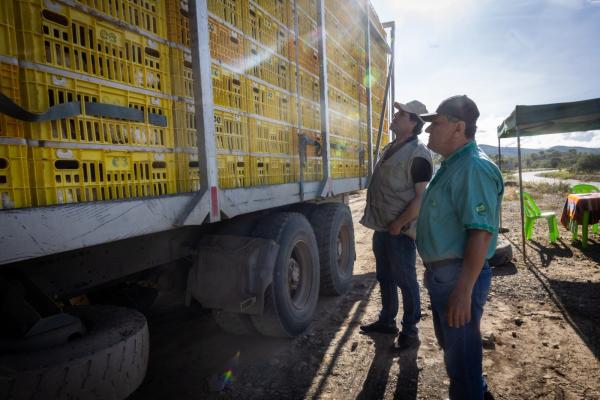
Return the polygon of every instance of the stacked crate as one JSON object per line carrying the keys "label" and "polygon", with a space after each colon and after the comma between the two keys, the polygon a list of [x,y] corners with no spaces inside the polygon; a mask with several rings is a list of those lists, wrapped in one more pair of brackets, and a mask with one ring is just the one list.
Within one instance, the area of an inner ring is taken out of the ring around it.
{"label": "stacked crate", "polygon": [[[371,36],[371,62],[372,80],[371,84],[372,106],[372,117],[373,139],[374,143],[376,143],[380,121],[385,91],[388,67],[388,60],[385,46],[374,32]],[[391,102],[388,97],[388,102],[384,116],[380,149],[390,142],[389,120],[390,106]],[[375,25],[377,29],[384,38],[386,34],[380,24]],[[372,14],[375,12],[371,9]]]}
{"label": "stacked crate", "polygon": [[114,7],[105,2],[81,0],[70,5],[52,0],[4,1],[0,14],[0,53],[9,64],[1,64],[2,81],[0,90],[18,106],[37,116],[24,123],[0,114],[0,171],[8,164],[8,174],[0,173],[2,208],[36,206],[154,196],[175,193],[171,91],[163,2],[158,0],[125,0],[122,7]]}
{"label": "stacked crate", "polygon": [[[0,114],[0,209],[27,207],[31,205],[31,201],[29,183],[27,163],[27,146],[24,137],[24,130],[23,123],[4,114]],[[21,104],[21,93],[19,85],[19,72],[17,56],[16,34],[14,14],[14,6],[12,2],[8,2],[0,7],[0,92],[17,104]]]}
{"label": "stacked crate", "polygon": [[360,173],[361,149],[365,146],[361,144],[360,130],[361,116],[361,90],[362,78],[359,72],[364,65],[364,61],[356,50],[358,44],[364,41],[364,30],[360,29],[361,21],[358,14],[352,12],[355,6],[350,0],[329,0],[325,2],[326,13],[325,23],[327,34],[326,38],[328,63],[328,98],[330,110],[329,116],[330,134],[331,173],[333,178],[359,177]]}

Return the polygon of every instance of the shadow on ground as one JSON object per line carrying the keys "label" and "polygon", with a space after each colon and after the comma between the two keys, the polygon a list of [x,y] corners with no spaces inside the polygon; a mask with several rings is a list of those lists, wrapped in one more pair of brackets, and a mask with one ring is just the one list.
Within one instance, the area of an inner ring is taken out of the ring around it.
{"label": "shadow on ground", "polygon": [[548,279],[548,284],[559,300],[565,309],[573,323],[576,330],[586,344],[594,354],[599,361],[600,359],[600,283],[596,282],[576,282]]}
{"label": "shadow on ground", "polygon": [[352,289],[344,296],[320,299],[314,322],[309,330],[304,334],[292,339],[278,339],[259,336],[237,336],[223,333],[212,319],[209,313],[193,313],[183,305],[174,305],[148,317],[150,330],[151,348],[149,367],[145,381],[129,399],[151,399],[174,398],[200,399],[213,398],[305,398],[311,388],[315,397],[319,397],[340,353],[361,321],[373,289],[375,273],[354,276]]}

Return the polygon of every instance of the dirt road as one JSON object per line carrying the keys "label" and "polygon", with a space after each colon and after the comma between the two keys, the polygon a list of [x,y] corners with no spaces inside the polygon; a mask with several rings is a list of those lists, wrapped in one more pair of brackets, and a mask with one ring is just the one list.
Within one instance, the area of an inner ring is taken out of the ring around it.
{"label": "dirt road", "polygon": [[[151,341],[150,367],[145,382],[131,398],[136,399],[202,399],[206,398],[263,399],[299,398],[360,399],[446,399],[447,380],[441,353],[435,340],[426,290],[422,289],[423,320],[420,325],[422,343],[420,349],[397,356],[388,351],[394,338],[381,335],[366,336],[359,333],[358,325],[377,319],[380,302],[371,247],[371,232],[358,224],[364,204],[364,193],[350,198],[355,225],[357,257],[352,288],[344,297],[321,299],[313,325],[304,335],[291,340],[277,340],[260,337],[233,336],[222,333],[207,313],[192,312],[181,306],[170,306],[157,311],[150,317]],[[585,252],[570,243],[570,234],[561,227],[561,241],[554,247],[548,243],[544,224],[540,222],[536,228],[535,239],[528,248],[532,263],[526,265],[517,250],[514,263],[494,270],[492,289],[482,323],[482,330],[488,340],[484,354],[484,367],[492,391],[497,399],[600,399],[600,242],[595,237]],[[516,196],[509,189],[504,206],[504,224],[511,230],[505,237],[517,245],[520,237]],[[540,204],[560,212],[564,200],[555,195],[540,198]],[[423,267],[419,259],[418,272],[421,284]]]}

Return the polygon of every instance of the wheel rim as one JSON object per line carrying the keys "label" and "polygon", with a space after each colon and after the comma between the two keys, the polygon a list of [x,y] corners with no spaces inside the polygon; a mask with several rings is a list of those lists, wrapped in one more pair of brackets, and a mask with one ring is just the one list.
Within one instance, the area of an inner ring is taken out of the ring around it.
{"label": "wheel rim", "polygon": [[350,264],[350,239],[351,237],[349,227],[345,224],[340,227],[337,238],[336,253],[336,259],[337,263],[338,271],[344,275],[349,272]]}
{"label": "wheel rim", "polygon": [[310,294],[312,277],[313,272],[311,266],[311,257],[308,245],[303,241],[298,241],[295,245],[289,257],[286,270],[288,294],[291,303],[295,309],[302,310],[306,305],[310,298]]}

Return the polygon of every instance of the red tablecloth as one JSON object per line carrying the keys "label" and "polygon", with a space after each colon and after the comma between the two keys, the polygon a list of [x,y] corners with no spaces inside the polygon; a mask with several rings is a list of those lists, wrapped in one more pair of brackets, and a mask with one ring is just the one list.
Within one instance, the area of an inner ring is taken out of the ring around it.
{"label": "red tablecloth", "polygon": [[568,230],[570,221],[576,221],[578,225],[582,225],[583,221],[583,215],[585,211],[589,211],[589,216],[588,225],[592,225],[598,223],[600,220],[600,193],[590,193],[588,194],[569,194],[566,203],[565,203],[561,217],[561,222]]}

